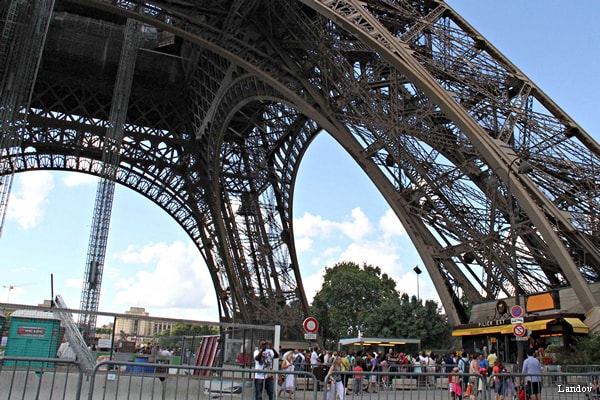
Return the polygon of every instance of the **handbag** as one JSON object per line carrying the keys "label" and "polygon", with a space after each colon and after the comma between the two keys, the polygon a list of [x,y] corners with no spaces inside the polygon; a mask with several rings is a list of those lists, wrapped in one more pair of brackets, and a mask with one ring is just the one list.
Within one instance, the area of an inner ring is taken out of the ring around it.
{"label": "handbag", "polygon": [[465,396],[470,396],[473,389],[473,385],[470,383],[469,383],[466,388],[465,392]]}

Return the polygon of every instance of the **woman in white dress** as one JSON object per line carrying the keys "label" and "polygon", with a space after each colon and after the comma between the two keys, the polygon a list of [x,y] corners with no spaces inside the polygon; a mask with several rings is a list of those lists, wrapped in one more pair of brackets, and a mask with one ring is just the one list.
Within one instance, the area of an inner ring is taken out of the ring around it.
{"label": "woman in white dress", "polygon": [[278,397],[281,397],[281,394],[284,390],[288,395],[288,399],[294,399],[295,383],[295,375],[290,372],[294,371],[293,358],[293,352],[288,352],[284,355],[282,363],[281,369],[284,374],[284,378],[279,386]]}

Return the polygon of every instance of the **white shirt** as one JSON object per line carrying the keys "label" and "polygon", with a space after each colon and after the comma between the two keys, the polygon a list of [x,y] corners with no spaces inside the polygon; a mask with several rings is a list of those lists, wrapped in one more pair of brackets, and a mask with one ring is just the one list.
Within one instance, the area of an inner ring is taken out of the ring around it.
{"label": "white shirt", "polygon": [[[265,349],[262,353],[262,359],[257,361],[256,357],[260,354],[260,350],[256,350],[254,353],[255,365],[255,370],[268,370],[273,369],[273,365],[274,353],[272,349]],[[266,375],[264,372],[255,372],[255,379],[265,379]]]}
{"label": "white shirt", "polygon": [[318,353],[317,355],[316,351],[313,351],[310,356],[310,361],[311,365],[317,365],[319,360],[318,359]]}

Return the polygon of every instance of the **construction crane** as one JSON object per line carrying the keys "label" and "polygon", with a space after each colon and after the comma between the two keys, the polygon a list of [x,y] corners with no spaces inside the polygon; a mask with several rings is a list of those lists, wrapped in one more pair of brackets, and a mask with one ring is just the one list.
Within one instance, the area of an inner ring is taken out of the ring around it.
{"label": "construction crane", "polygon": [[17,288],[21,288],[25,286],[29,286],[31,284],[11,284],[7,285],[3,285],[2,287],[5,289],[7,289],[7,294],[6,303],[10,303],[11,293],[12,295],[13,290]]}
{"label": "construction crane", "polygon": [[[19,0],[12,0],[7,9],[6,20],[0,38],[0,153],[4,161],[0,165],[0,238],[2,234],[15,172],[14,164],[21,151],[22,131],[27,123],[27,114],[33,90],[33,82],[35,82],[54,4],[54,0],[46,0],[31,2],[26,2]],[[29,23],[30,20],[37,21],[37,24]]]}
{"label": "construction crane", "polygon": [[10,296],[13,289],[16,288],[16,285],[3,285],[3,288],[7,289],[8,293],[7,296],[6,303],[10,303]]}
{"label": "construction crane", "polygon": [[140,23],[129,18],[125,27],[124,37],[119,66],[114,88],[112,105],[109,118],[110,126],[107,130],[102,155],[102,166],[96,194],[95,205],[87,256],[85,273],[80,305],[79,326],[84,337],[89,343],[93,340],[97,318],[94,312],[98,310],[103,269],[105,260],[106,248],[114,195],[116,175],[120,159],[120,150],[123,137],[123,132],[135,66],[139,37]]}

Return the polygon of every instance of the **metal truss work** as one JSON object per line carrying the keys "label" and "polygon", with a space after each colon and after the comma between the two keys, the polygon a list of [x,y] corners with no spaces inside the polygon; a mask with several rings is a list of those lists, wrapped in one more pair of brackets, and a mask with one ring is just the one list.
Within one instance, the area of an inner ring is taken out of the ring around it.
{"label": "metal truss work", "polygon": [[125,29],[124,41],[115,82],[115,87],[109,119],[110,125],[104,138],[102,162],[103,166],[97,188],[86,264],[80,303],[80,309],[85,312],[80,315],[79,324],[84,336],[89,340],[93,338],[96,326],[97,316],[93,312],[98,311],[106,251],[106,245],[108,238],[115,186],[115,178],[119,164],[120,149],[123,138],[124,125],[129,101],[130,90],[133,80],[137,53],[140,24],[134,20],[128,20]]}
{"label": "metal truss work", "polygon": [[[20,1],[12,1],[7,3],[3,15],[3,26],[0,35],[0,76],[2,80],[0,87],[0,96],[3,100],[0,106],[0,124],[2,131],[0,138],[0,150],[3,155],[17,155],[21,146],[19,130],[26,124],[26,116],[22,117],[18,115],[28,108],[43,49],[54,4],[54,0],[45,0],[33,3]],[[0,165],[0,237],[3,230],[14,175],[16,171],[9,165]],[[27,22],[33,19],[35,24]]]}
{"label": "metal truss work", "polygon": [[56,3],[40,69],[27,115],[28,126],[20,130],[22,145],[19,154],[1,153],[14,170],[50,169],[71,170],[100,175],[103,150],[125,21],[136,18],[143,26],[115,181],[141,193],[167,211],[194,240],[208,267],[218,297],[221,320],[251,323],[270,321],[282,323],[291,334],[309,312],[295,250],[292,215],[294,183],[302,156],[314,137],[322,131],[332,135],[370,177],[403,224],[421,256],[452,324],[466,322],[461,295],[474,302],[572,285],[588,315],[587,323],[594,330],[600,321],[600,306],[589,286],[600,278],[599,190],[600,146],[534,83],[443,1],[339,0],[261,0],[207,1],[63,0]]}

